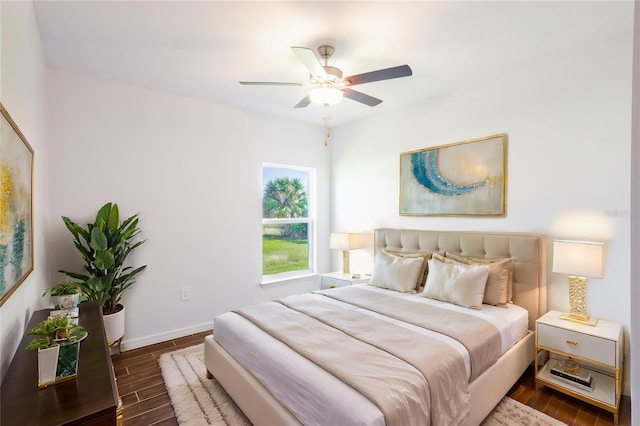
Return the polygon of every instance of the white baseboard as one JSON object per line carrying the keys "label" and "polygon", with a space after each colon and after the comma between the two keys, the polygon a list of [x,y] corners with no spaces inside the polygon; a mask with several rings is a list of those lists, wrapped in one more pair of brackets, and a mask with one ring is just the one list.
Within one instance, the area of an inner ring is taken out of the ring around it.
{"label": "white baseboard", "polygon": [[124,351],[131,350],[154,344],[159,343],[186,336],[206,331],[213,331],[213,321],[203,323],[152,335],[134,339],[125,339],[122,341],[121,350]]}

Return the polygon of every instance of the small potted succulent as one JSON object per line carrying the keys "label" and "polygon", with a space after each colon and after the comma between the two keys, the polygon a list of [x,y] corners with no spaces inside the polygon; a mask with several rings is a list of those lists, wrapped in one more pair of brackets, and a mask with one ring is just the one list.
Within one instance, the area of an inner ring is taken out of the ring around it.
{"label": "small potted succulent", "polygon": [[79,302],[80,292],[78,285],[72,281],[62,281],[45,290],[42,296],[44,297],[48,292],[51,296],[53,302],[57,309],[63,309],[70,310],[76,308]]}
{"label": "small potted succulent", "polygon": [[77,371],[80,342],[88,335],[83,327],[73,323],[72,319],[65,315],[51,317],[39,323],[26,334],[34,336],[33,340],[25,347],[26,351],[38,350],[38,387],[43,388],[49,385],[76,377]]}

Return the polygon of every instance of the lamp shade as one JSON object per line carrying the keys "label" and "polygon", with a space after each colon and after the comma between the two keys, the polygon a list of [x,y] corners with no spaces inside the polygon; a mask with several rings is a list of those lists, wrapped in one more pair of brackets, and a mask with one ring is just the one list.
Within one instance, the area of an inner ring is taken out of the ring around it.
{"label": "lamp shade", "polygon": [[577,276],[597,278],[603,278],[604,274],[604,243],[575,241],[555,240],[553,248],[553,272]]}
{"label": "lamp shade", "polygon": [[362,248],[363,244],[362,235],[357,233],[331,233],[330,238],[330,249],[348,250],[352,250]]}
{"label": "lamp shade", "polygon": [[309,98],[312,103],[323,106],[327,106],[334,105],[338,103],[342,100],[343,94],[341,90],[331,87],[322,87],[313,89],[309,93]]}

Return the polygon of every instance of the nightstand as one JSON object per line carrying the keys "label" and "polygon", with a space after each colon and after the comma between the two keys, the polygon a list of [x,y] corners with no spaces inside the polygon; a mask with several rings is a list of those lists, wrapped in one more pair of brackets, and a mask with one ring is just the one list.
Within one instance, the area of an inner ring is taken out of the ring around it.
{"label": "nightstand", "polygon": [[345,286],[362,283],[367,283],[370,279],[370,275],[360,274],[345,274],[341,272],[331,272],[333,273],[321,274],[321,289],[325,289]]}
{"label": "nightstand", "polygon": [[[614,423],[618,424],[619,409],[622,387],[623,355],[623,332],[621,324],[600,319],[595,326],[587,325],[560,319],[561,312],[549,311],[536,321],[536,343],[535,372],[536,390],[539,384],[544,385],[611,412],[614,416]],[[590,371],[594,382],[592,391],[551,374],[551,367],[568,358],[572,358],[583,369]],[[540,354],[544,355],[543,359],[538,358]]]}

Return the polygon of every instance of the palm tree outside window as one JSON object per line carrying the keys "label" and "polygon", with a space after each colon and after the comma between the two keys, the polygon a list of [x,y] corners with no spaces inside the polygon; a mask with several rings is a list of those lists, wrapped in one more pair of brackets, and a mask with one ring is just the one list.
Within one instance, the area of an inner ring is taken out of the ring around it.
{"label": "palm tree outside window", "polygon": [[315,174],[315,169],[288,165],[270,164],[263,164],[262,171],[263,188],[262,203],[263,210],[262,223],[262,258],[263,282],[277,281],[294,278],[314,273],[315,265],[314,259],[313,222],[313,205],[314,197],[313,186]]}

